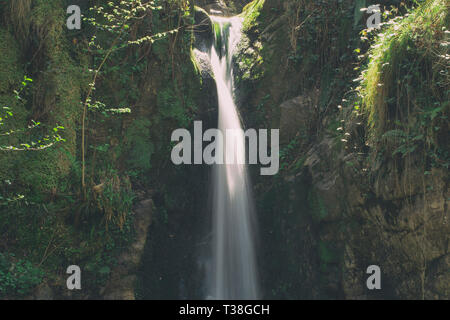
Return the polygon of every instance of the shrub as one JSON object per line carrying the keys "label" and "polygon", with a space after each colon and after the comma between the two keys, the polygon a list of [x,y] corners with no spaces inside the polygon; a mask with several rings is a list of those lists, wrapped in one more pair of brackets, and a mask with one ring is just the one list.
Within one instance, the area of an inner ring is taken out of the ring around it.
{"label": "shrub", "polygon": [[30,261],[22,259],[16,260],[13,254],[6,254],[0,253],[0,298],[17,296],[16,297],[23,296],[30,293],[36,286],[42,282],[43,278],[43,273],[41,269],[32,265]]}

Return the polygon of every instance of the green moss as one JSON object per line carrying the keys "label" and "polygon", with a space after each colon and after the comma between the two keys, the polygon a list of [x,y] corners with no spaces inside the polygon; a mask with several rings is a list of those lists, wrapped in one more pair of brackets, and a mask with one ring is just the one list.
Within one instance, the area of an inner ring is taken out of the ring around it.
{"label": "green moss", "polygon": [[[65,15],[65,9],[60,0],[34,0],[31,15],[31,22],[35,29],[36,33],[35,35],[39,41],[48,41],[52,39],[54,40],[62,34],[63,28],[65,25],[64,21]],[[46,50],[59,50],[59,43],[55,43],[51,47],[51,42],[47,42],[48,46],[46,46]]]}
{"label": "green moss", "polygon": [[17,42],[11,34],[6,30],[0,28],[0,116],[4,115],[4,107],[12,108],[13,116],[6,120],[4,118],[0,127],[3,132],[10,128],[7,126],[12,123],[18,124],[28,115],[22,104],[15,98],[14,91],[19,89],[21,81],[23,80],[24,72],[19,60],[21,56]]}
{"label": "green moss", "polygon": [[239,65],[242,75],[240,81],[250,80],[251,81],[256,81],[264,76],[264,69],[262,68],[263,62],[263,58],[258,50],[248,50],[242,54]]}
{"label": "green moss", "polygon": [[245,32],[252,28],[252,27],[256,27],[258,24],[258,18],[260,18],[261,13],[264,6],[265,0],[255,0],[245,6],[241,15],[242,16],[244,17],[243,30]]}
{"label": "green moss", "polygon": [[[25,100],[20,101],[15,97],[14,90],[19,90],[21,81],[23,80],[24,72],[20,62],[21,56],[18,43],[15,39],[7,30],[0,28],[0,117],[3,118],[0,124],[0,133],[4,133],[13,130],[19,130],[26,127],[29,114],[25,104]],[[15,170],[16,161],[23,159],[23,155],[16,152],[1,152],[0,163],[0,188],[2,188],[5,181],[14,182],[18,171]],[[23,142],[24,133],[17,133],[10,136],[0,136],[0,145],[5,146],[16,145]],[[4,108],[9,108],[13,115],[3,119],[6,114]],[[3,194],[2,196],[11,196]]]}
{"label": "green moss", "polygon": [[200,67],[195,56],[194,52],[192,47],[191,46],[190,53],[191,62],[194,68],[195,74],[198,76],[200,76],[200,81],[202,81]]}
{"label": "green moss", "polygon": [[[51,132],[52,128],[59,125],[65,128],[62,135],[66,142],[40,152],[11,152],[3,154],[1,160],[0,179],[12,181],[11,192],[15,187],[23,194],[28,194],[34,199],[42,199],[62,188],[67,190],[66,185],[71,185],[71,181],[67,178],[72,169],[67,154],[76,155],[76,133],[78,120],[80,116],[80,107],[82,82],[80,69],[71,58],[69,54],[69,47],[64,36],[64,10],[60,1],[34,1],[27,18],[30,23],[27,30],[15,30],[15,38],[4,29],[0,27],[0,105],[12,107],[13,116],[1,130],[6,130],[10,124],[14,129],[25,129],[32,119],[41,123],[40,127],[8,137],[8,146],[26,142],[36,141]],[[14,96],[13,90],[19,90],[21,81],[25,75],[23,69],[26,64],[29,75],[33,80],[22,94],[20,101]],[[22,61],[27,58],[20,53],[31,44],[39,46],[39,54],[35,54],[32,61]],[[14,21],[24,14],[24,8],[12,5],[10,19]],[[20,38],[29,33],[25,39]]]}
{"label": "green moss", "polygon": [[41,71],[41,76],[36,79],[39,83],[41,91],[34,107],[46,116],[35,120],[40,121],[48,128],[52,128],[57,125],[65,127],[62,136],[66,141],[59,147],[53,148],[32,156],[34,160],[30,162],[31,166],[20,178],[29,183],[38,182],[31,184],[37,193],[48,193],[52,190],[57,190],[60,181],[64,181],[71,171],[72,164],[66,153],[75,156],[77,149],[77,136],[76,132],[81,114],[81,88],[83,87],[80,67],[78,67],[69,55],[69,48],[64,37],[64,11],[60,1],[45,1],[39,0],[33,5],[31,21],[41,33],[36,34],[45,51],[46,68]]}
{"label": "green moss", "polygon": [[19,60],[20,54],[17,43],[13,36],[9,32],[4,29],[0,29],[0,94],[11,93],[13,88],[17,87],[24,76],[22,74],[21,76]]}
{"label": "green moss", "polygon": [[441,167],[447,169],[450,165],[450,155],[448,151],[448,128],[450,84],[448,80],[448,59],[448,35],[450,23],[448,5],[445,0],[428,0],[404,18],[396,18],[389,23],[390,27],[378,35],[371,50],[368,66],[361,77],[363,80],[359,88],[364,113],[367,118],[368,143],[372,146],[374,151],[389,158],[402,158],[413,156],[423,165],[423,171],[430,167]]}

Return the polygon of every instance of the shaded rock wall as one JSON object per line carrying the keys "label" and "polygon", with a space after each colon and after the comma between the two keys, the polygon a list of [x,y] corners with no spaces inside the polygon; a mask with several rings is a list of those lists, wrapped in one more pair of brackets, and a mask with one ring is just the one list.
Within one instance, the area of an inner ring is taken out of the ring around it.
{"label": "shaded rock wall", "polygon": [[[409,162],[409,169],[400,173],[395,162],[373,164],[374,168],[370,168],[366,158],[359,153],[345,150],[340,139],[330,135],[326,135],[311,146],[299,145],[304,152],[295,169],[291,168],[272,179],[254,177],[259,216],[261,228],[263,283],[268,297],[299,299],[379,299],[448,299],[450,286],[448,201],[449,197],[447,173],[436,169],[425,177],[420,166]],[[369,276],[366,272],[369,265],[377,265],[381,268],[382,290],[367,290],[366,281]],[[289,122],[281,122],[280,131],[303,131],[310,124],[292,126]],[[296,112],[301,113],[303,101],[308,101],[313,97],[299,97],[282,104],[296,106]],[[292,115],[290,108],[281,108],[281,119]],[[310,116],[308,110],[303,113],[305,120]]]}
{"label": "shaded rock wall", "polygon": [[[260,260],[265,296],[269,298],[372,299],[448,299],[450,286],[448,206],[448,171],[434,168],[427,176],[418,156],[405,159],[392,158],[373,151],[364,143],[364,118],[350,115],[352,110],[337,108],[351,87],[344,84],[357,77],[352,70],[358,61],[350,49],[358,44],[358,28],[363,28],[361,16],[355,15],[355,2],[326,2],[319,8],[313,3],[306,3],[299,11],[299,20],[292,16],[295,1],[278,1],[266,0],[258,12],[251,12],[246,16],[245,34],[235,58],[238,69],[239,105],[246,126],[256,128],[279,128],[281,137],[280,174],[273,178],[253,175],[258,215],[261,226],[261,255]],[[367,290],[367,266],[379,265],[382,273],[382,290]],[[298,26],[296,53],[290,33],[297,22]],[[339,38],[332,38],[324,26],[339,28]],[[352,139],[357,141],[361,146],[357,148],[347,141]],[[345,120],[346,132],[338,133]],[[399,4],[386,0],[382,5]]]}
{"label": "shaded rock wall", "polygon": [[[311,177],[311,185],[316,195],[323,203],[323,214],[317,222],[319,230],[319,241],[335,246],[331,251],[336,251],[339,256],[339,272],[340,284],[345,298],[356,299],[362,298],[445,299],[449,298],[450,279],[448,259],[448,236],[450,232],[447,215],[448,187],[445,181],[445,173],[437,169],[426,180],[421,178],[419,168],[406,173],[410,177],[398,177],[396,170],[389,170],[378,174],[374,179],[360,172],[366,172],[357,154],[337,154],[333,150],[335,142],[327,137],[322,142],[308,151],[303,174]],[[365,282],[368,276],[366,272],[367,267],[372,264],[380,266],[382,273],[382,290],[379,292],[367,290]],[[419,188],[418,193],[412,193],[408,190],[410,186]],[[402,185],[400,180],[412,180],[406,185]],[[433,186],[433,190],[424,189],[425,184]],[[382,186],[384,193],[379,193],[376,189]]]}

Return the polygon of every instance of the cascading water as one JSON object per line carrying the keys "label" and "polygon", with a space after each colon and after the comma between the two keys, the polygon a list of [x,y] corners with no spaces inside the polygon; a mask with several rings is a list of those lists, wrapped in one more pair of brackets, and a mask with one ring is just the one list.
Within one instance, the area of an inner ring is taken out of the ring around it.
{"label": "cascading water", "polygon": [[259,299],[254,233],[254,226],[252,215],[252,202],[245,162],[245,142],[240,119],[233,97],[234,86],[233,81],[232,53],[241,37],[242,19],[238,17],[227,18],[211,16],[215,32],[215,42],[210,51],[210,58],[217,86],[219,110],[218,128],[225,136],[222,147],[224,159],[226,159],[228,148],[225,133],[227,129],[234,129],[234,132],[242,132],[235,141],[235,161],[230,164],[215,164],[213,170],[213,229],[211,270],[208,279],[208,294],[211,299]]}

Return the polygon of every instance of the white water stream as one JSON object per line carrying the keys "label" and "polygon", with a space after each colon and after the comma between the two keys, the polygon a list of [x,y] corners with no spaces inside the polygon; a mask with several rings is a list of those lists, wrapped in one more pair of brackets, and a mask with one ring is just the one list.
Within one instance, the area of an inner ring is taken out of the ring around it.
{"label": "white water stream", "polygon": [[[231,164],[214,165],[213,172],[213,223],[212,260],[210,273],[208,279],[208,297],[214,299],[258,299],[259,295],[254,235],[254,226],[252,214],[252,202],[249,182],[245,160],[245,141],[243,135],[238,137],[235,149],[237,159]],[[225,18],[212,16],[212,21],[215,28],[215,42],[210,51],[210,58],[217,86],[219,110],[218,129],[225,134],[226,129],[242,129],[241,121],[235,103],[233,95],[234,88],[233,79],[232,54],[241,37],[242,19],[238,17]],[[225,159],[228,147],[218,146],[223,148]],[[223,143],[227,144],[226,138]]]}

